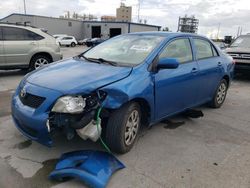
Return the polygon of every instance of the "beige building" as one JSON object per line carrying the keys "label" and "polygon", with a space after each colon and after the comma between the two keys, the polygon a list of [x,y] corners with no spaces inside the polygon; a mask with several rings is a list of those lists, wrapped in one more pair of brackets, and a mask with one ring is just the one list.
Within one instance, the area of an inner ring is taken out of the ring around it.
{"label": "beige building", "polygon": [[101,16],[101,21],[116,21],[116,17],[115,16],[111,16],[103,15],[105,16]]}
{"label": "beige building", "polygon": [[130,6],[125,6],[125,4],[123,3],[121,3],[120,7],[116,9],[116,21],[127,22],[131,22],[132,20],[132,7]]}

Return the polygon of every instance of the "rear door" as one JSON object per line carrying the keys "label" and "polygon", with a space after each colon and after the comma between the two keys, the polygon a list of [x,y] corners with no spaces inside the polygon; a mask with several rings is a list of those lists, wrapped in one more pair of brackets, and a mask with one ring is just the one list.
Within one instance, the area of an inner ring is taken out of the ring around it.
{"label": "rear door", "polygon": [[173,40],[168,43],[163,51],[159,55],[159,59],[164,58],[175,58],[179,60],[180,64],[178,68],[174,69],[160,69],[155,75],[155,116],[158,120],[163,118],[167,116],[181,111],[186,108],[193,106],[196,102],[197,96],[197,92],[198,84],[197,79],[198,69],[197,62],[193,59],[193,55],[191,46],[189,38],[178,38]]}
{"label": "rear door", "polygon": [[3,40],[2,33],[2,27],[0,27],[0,66],[4,66],[5,65],[4,52]]}
{"label": "rear door", "polygon": [[32,51],[35,51],[38,47],[38,43],[34,36],[36,36],[36,34],[32,32],[25,29],[13,27],[6,27],[8,26],[4,27],[3,28],[4,50],[5,52],[5,59],[9,66],[10,65],[23,65],[27,64],[28,65],[30,61]]}
{"label": "rear door", "polygon": [[205,39],[201,38],[193,38],[193,42],[195,50],[196,59],[199,67],[199,83],[198,94],[199,92],[198,98],[198,102],[201,103],[208,101],[213,95],[216,89],[223,74],[223,70],[221,58],[218,53],[217,51],[211,42]]}

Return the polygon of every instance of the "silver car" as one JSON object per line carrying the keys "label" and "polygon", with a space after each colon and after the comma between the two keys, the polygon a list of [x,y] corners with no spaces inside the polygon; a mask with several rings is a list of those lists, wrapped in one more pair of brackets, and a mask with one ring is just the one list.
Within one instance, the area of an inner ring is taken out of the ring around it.
{"label": "silver car", "polygon": [[29,26],[24,26],[12,24],[6,24],[0,24],[0,69],[14,69],[18,68],[34,70],[46,64],[62,59],[62,54],[61,54],[59,45],[56,42],[55,38],[44,32],[41,29]]}

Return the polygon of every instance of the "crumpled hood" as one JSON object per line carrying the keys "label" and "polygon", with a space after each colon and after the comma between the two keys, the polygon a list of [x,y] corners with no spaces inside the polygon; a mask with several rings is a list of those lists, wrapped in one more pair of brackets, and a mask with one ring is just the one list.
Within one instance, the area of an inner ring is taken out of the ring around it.
{"label": "crumpled hood", "polygon": [[27,81],[32,84],[51,89],[59,91],[65,94],[88,93],[98,88],[111,83],[122,79],[128,76],[133,68],[129,67],[117,67],[104,64],[101,64],[84,61],[85,60],[74,58],[64,60],[50,65],[39,70],[35,71],[28,76]]}

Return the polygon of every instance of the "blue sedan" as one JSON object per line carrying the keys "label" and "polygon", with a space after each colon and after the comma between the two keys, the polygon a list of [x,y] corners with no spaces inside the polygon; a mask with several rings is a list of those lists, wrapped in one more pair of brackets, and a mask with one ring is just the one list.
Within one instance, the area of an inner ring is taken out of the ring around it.
{"label": "blue sedan", "polygon": [[16,126],[27,138],[51,147],[55,132],[62,132],[67,139],[72,139],[76,134],[85,140],[89,139],[96,141],[103,138],[111,150],[120,153],[128,152],[134,144],[141,126],[146,125],[150,126],[171,116],[206,103],[215,108],[219,108],[224,102],[233,73],[234,65],[233,59],[225,54],[208,39],[199,35],[182,33],[151,32],[133,33],[119,36],[106,41],[91,49],[73,58],[56,62],[32,72],[25,76],[16,90],[12,100],[12,115]]}

